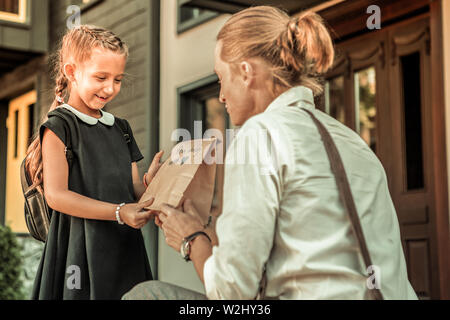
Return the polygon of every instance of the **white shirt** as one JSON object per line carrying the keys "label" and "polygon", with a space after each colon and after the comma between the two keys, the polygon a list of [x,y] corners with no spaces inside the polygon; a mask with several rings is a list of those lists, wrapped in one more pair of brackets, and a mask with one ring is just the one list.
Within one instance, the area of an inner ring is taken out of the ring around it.
{"label": "white shirt", "polygon": [[[310,109],[329,131],[337,146],[343,160],[375,271],[379,277],[377,282],[385,299],[418,299],[408,280],[405,260],[402,248],[398,219],[389,193],[385,172],[377,157],[356,133],[336,120],[314,108],[312,90],[299,86],[290,89],[274,100],[263,113],[254,116],[245,122],[228,149],[225,164],[223,211],[217,221],[216,230],[220,245],[215,246],[204,267],[205,288],[208,299],[253,299],[257,294],[265,263],[267,282],[265,299],[368,299],[367,272],[347,213],[343,208],[325,149],[317,129],[309,115],[299,107]],[[260,160],[272,150],[271,163],[245,163],[238,157],[260,154]],[[262,147],[267,144],[253,133],[266,130],[273,149]]]}

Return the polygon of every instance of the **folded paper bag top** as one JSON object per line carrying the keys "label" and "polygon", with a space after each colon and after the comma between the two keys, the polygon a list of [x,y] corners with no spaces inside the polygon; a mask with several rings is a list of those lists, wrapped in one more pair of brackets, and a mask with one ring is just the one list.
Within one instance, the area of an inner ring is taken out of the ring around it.
{"label": "folded paper bag top", "polygon": [[174,207],[179,207],[186,198],[191,199],[202,220],[206,223],[210,213],[214,190],[215,181],[216,165],[215,157],[216,139],[199,139],[180,142],[172,149],[171,155],[162,165],[139,201],[139,203],[143,202],[153,197],[155,198],[154,202],[148,209],[159,211],[162,204],[166,203]]}

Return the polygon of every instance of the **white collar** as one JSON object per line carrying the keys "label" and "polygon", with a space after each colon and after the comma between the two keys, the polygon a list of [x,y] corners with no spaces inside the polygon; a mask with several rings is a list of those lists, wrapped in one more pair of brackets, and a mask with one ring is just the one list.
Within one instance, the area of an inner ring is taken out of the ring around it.
{"label": "white collar", "polygon": [[115,120],[114,116],[110,113],[100,110],[102,117],[98,119],[94,117],[90,116],[79,111],[71,106],[67,104],[64,104],[59,107],[62,107],[70,111],[76,115],[79,119],[86,123],[90,125],[94,125],[98,123],[98,121],[106,125],[111,126],[113,125]]}
{"label": "white collar", "polygon": [[273,101],[268,106],[265,111],[268,111],[281,106],[298,106],[305,107],[309,109],[314,109],[315,107],[314,103],[314,99],[312,90],[304,86],[297,86],[291,88],[283,93],[279,96]]}

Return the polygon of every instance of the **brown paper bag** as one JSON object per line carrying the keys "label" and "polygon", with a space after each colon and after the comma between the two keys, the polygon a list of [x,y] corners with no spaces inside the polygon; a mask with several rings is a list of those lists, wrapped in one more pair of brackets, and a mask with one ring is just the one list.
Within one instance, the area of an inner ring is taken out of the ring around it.
{"label": "brown paper bag", "polygon": [[162,165],[139,201],[141,203],[153,197],[155,198],[154,202],[148,209],[159,211],[162,204],[166,203],[174,207],[178,208],[186,198],[191,199],[202,220],[206,224],[209,216],[213,197],[216,168],[215,154],[216,138],[210,139],[203,139],[184,141],[178,144],[173,148],[170,156]]}

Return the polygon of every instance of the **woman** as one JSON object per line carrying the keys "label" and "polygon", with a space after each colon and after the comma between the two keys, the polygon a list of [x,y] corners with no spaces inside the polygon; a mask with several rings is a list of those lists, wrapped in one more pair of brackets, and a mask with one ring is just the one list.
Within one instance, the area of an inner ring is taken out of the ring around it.
{"label": "woman", "polygon": [[[320,17],[312,12],[304,12],[292,20],[283,12],[273,7],[261,6],[247,9],[232,16],[218,34],[215,55],[215,69],[221,84],[220,100],[225,104],[233,124],[243,126],[227,151],[222,214],[217,220],[215,232],[197,233],[182,251],[192,260],[209,299],[252,299],[257,296],[262,279],[266,281],[266,289],[261,297],[267,299],[370,299],[371,282],[368,278],[347,213],[340,200],[336,182],[320,135],[310,116],[302,108],[311,111],[328,129],[340,152],[347,174],[376,274],[376,285],[387,299],[418,299],[408,280],[396,213],[389,193],[385,172],[380,162],[364,141],[354,132],[334,119],[315,109],[313,96],[321,93],[322,89],[317,78],[333,65],[334,52],[331,38]],[[188,200],[181,211],[167,206],[162,209],[157,222],[164,232],[167,244],[179,251],[184,238],[203,230],[202,223],[196,217],[195,209]],[[268,141],[273,148],[261,152],[273,161],[255,164],[232,161],[243,152],[238,147],[245,144],[245,154],[260,154],[262,145],[256,135],[247,133],[266,131]],[[152,283],[143,283],[141,287],[151,288]],[[249,143],[241,144],[245,138]]]}

